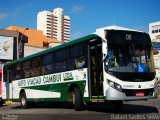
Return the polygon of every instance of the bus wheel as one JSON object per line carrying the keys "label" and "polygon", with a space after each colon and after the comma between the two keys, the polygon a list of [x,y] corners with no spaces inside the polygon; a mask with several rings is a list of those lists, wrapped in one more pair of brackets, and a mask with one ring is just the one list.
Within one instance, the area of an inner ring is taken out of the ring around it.
{"label": "bus wheel", "polygon": [[20,99],[21,103],[21,107],[24,109],[28,108],[27,107],[27,100],[25,92],[21,93]]}
{"label": "bus wheel", "polygon": [[83,105],[82,104],[82,98],[81,93],[79,89],[80,88],[75,87],[72,95],[72,99],[74,107],[75,110],[78,111],[82,110]]}

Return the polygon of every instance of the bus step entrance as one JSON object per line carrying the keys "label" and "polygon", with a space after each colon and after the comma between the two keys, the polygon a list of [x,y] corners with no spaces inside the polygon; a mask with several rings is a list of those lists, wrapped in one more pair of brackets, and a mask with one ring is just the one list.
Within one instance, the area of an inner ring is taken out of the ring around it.
{"label": "bus step entrance", "polygon": [[88,101],[93,102],[95,103],[96,102],[104,102],[104,99],[91,99]]}
{"label": "bus step entrance", "polygon": [[102,96],[92,96],[89,101],[92,102],[104,102],[104,97]]}

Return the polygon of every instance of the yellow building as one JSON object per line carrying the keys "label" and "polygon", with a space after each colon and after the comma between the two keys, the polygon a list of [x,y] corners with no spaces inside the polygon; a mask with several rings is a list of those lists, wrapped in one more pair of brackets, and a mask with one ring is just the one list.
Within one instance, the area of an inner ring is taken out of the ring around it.
{"label": "yellow building", "polygon": [[10,30],[11,30],[20,32],[26,36],[28,37],[28,43],[26,43],[24,44],[28,46],[39,47],[49,47],[50,42],[51,43],[54,43],[54,46],[56,46],[62,43],[60,42],[56,39],[52,38],[49,38],[43,35],[43,32],[39,30],[29,29],[31,28],[27,29],[24,27],[11,26],[5,29]]}

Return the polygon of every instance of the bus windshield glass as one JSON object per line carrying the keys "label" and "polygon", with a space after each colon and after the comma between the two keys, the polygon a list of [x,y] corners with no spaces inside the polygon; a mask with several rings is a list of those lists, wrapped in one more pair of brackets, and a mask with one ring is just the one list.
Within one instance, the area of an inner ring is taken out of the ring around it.
{"label": "bus windshield glass", "polygon": [[151,67],[153,66],[153,61],[151,57],[151,50],[146,48],[144,48],[141,46],[135,46],[132,44],[133,45],[128,46],[130,45],[124,47],[120,46],[112,47],[112,46],[108,48],[108,63],[106,63],[108,71],[117,72],[153,72]]}
{"label": "bus windshield glass", "polygon": [[106,63],[106,70],[110,72],[114,72],[133,73],[149,73],[154,72],[154,68],[153,57],[151,50],[151,43],[150,38],[148,34],[139,32],[119,31],[114,31],[110,30],[112,31],[107,31],[107,36],[106,36],[108,47],[108,53]]}

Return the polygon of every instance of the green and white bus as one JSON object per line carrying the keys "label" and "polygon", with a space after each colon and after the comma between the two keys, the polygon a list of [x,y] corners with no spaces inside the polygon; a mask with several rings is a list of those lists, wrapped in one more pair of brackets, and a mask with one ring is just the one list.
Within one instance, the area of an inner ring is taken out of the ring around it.
{"label": "green and white bus", "polygon": [[95,33],[75,40],[53,48],[50,48],[46,50],[11,62],[7,63],[3,66],[2,95],[2,98],[5,100],[20,101],[23,108],[27,108],[28,104],[32,102],[66,102],[68,101],[73,103],[75,110],[81,110],[83,103],[92,102],[101,102],[110,101],[114,103],[114,105],[122,105],[122,101],[127,100],[139,100],[150,99],[155,97],[155,74],[151,42],[149,35],[147,33],[126,29],[119,27],[109,27],[104,29],[95,31],[97,32]]}

